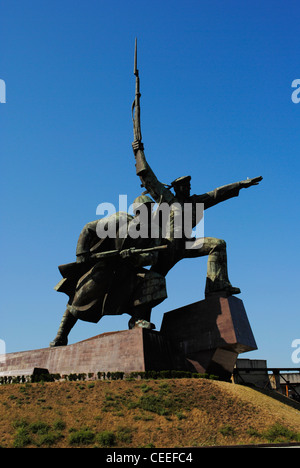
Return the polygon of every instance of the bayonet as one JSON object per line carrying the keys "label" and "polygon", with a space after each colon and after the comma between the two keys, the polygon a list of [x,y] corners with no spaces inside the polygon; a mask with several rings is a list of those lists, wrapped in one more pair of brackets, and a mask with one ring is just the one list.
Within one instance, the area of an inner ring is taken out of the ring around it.
{"label": "bayonet", "polygon": [[135,99],[132,105],[132,115],[134,131],[134,141],[138,141],[141,142],[142,140],[140,120],[140,98],[141,94],[140,93],[139,72],[137,66],[137,39],[135,39],[135,43],[134,64],[134,74],[136,77],[135,95]]}
{"label": "bayonet", "polygon": [[135,48],[134,63],[134,75],[138,76],[137,61],[137,37],[135,40]]}

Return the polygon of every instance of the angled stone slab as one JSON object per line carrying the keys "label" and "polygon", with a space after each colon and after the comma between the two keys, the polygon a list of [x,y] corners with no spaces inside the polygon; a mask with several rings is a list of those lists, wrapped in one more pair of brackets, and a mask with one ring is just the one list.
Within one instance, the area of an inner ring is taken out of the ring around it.
{"label": "angled stone slab", "polygon": [[161,329],[162,334],[168,337],[178,354],[184,355],[186,359],[195,371],[215,374],[227,379],[231,376],[238,354],[258,349],[257,347],[243,303],[239,298],[233,296],[227,297],[213,296],[203,300],[174,310],[164,314]]}

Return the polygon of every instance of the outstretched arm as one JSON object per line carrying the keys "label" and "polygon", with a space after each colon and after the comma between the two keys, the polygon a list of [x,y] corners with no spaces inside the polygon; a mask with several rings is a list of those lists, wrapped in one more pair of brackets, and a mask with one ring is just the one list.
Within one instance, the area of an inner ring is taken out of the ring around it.
{"label": "outstretched arm", "polygon": [[206,193],[202,195],[195,195],[194,198],[196,202],[204,203],[204,209],[209,208],[219,203],[239,195],[239,191],[243,188],[247,188],[251,186],[256,185],[262,180],[262,176],[258,177],[222,186],[212,191]]}
{"label": "outstretched arm", "polygon": [[246,179],[246,180],[240,182],[241,186],[241,188],[247,188],[253,185],[258,185],[261,180],[263,179],[262,176],[261,176],[254,178],[250,179]]}

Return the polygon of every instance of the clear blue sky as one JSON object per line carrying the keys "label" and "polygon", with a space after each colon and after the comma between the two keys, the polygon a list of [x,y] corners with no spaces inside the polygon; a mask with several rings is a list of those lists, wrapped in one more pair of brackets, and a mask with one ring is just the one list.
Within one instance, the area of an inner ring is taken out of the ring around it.
{"label": "clear blue sky", "polygon": [[[299,167],[300,105],[292,102],[292,80],[300,78],[299,33],[300,7],[297,1],[154,0],[150,1],[92,0],[1,0],[0,5],[0,39],[1,47],[0,78],[6,81],[6,104],[0,104],[1,134],[1,298],[0,339],[5,340],[7,352],[47,347],[55,335],[68,298],[52,289],[60,279],[58,265],[74,261],[78,235],[86,222],[96,219],[96,207],[103,202],[118,204],[118,194],[127,194],[130,204],[141,191],[131,147],[132,137],[131,105],[134,95],[133,57],[134,39],[138,36],[142,115],[142,130],[146,156],[161,182],[168,182],[181,175],[192,174],[192,193],[203,193],[225,184],[260,175],[264,178],[260,185],[240,192],[239,196],[205,212],[205,235],[221,238],[227,241],[231,282],[242,289],[241,295],[259,350],[239,356],[267,360],[269,366],[298,367],[291,361],[292,341],[300,338],[299,315]],[[203,299],[207,258],[184,261],[173,269],[167,277],[168,299],[153,310],[152,319],[159,330],[164,312]],[[129,316],[104,317],[97,325],[78,322],[70,335],[71,343],[108,331],[126,329]]]}

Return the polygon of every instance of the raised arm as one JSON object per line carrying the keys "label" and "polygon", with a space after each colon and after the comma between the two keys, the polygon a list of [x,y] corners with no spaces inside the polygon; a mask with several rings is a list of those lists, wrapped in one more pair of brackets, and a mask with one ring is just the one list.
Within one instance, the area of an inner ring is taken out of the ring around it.
{"label": "raised arm", "polygon": [[166,202],[167,203],[171,203],[174,198],[173,192],[167,188],[165,184],[161,183],[157,178],[153,171],[146,160],[143,148],[143,143],[139,141],[135,141],[132,143],[133,151],[135,156],[136,164],[136,172],[139,177],[141,181],[142,186],[147,190],[154,200],[158,203]]}
{"label": "raised arm", "polygon": [[136,84],[135,87],[135,98],[132,105],[132,115],[133,125],[134,141],[132,145],[136,163],[136,173],[140,178],[142,186],[145,187],[148,192],[157,203],[161,203],[162,201],[170,203],[173,197],[174,197],[171,191],[163,184],[159,181],[146,161],[142,139],[140,116],[140,96],[141,98],[140,88],[139,71],[137,67],[137,38],[135,41],[134,68],[134,72]]}

